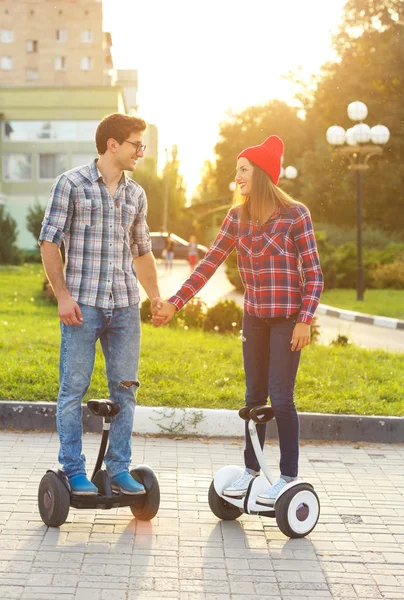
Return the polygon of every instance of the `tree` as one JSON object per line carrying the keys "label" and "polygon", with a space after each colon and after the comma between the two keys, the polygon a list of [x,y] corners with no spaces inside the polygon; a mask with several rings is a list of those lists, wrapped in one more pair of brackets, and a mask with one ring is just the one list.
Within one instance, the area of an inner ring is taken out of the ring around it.
{"label": "tree", "polygon": [[216,180],[216,167],[210,160],[206,160],[201,170],[201,181],[197,187],[194,197],[192,199],[191,204],[205,201],[214,200],[219,196],[218,192]]}
{"label": "tree", "polygon": [[45,211],[45,207],[40,204],[38,200],[32,205],[28,209],[26,219],[26,226],[27,230],[31,233],[36,240],[39,238]]}
{"label": "tree", "polygon": [[243,111],[234,115],[227,121],[222,123],[220,129],[220,139],[214,148],[217,156],[216,169],[216,182],[219,196],[229,194],[229,184],[234,178],[235,168],[237,155],[245,148],[262,142],[270,135],[275,134],[282,138],[285,143],[285,164],[295,163],[297,159],[302,153],[302,148],[311,148],[310,140],[305,122],[298,115],[298,108],[290,106],[283,102],[274,100],[262,105],[249,107]]}
{"label": "tree", "polygon": [[325,216],[329,222],[344,226],[354,222],[356,193],[354,177],[347,169],[348,163],[336,167],[340,160],[334,153],[334,165],[325,163],[324,134],[330,125],[337,124],[347,128],[353,125],[346,113],[347,104],[355,100],[362,100],[369,106],[368,124],[383,123],[390,128],[391,138],[381,157],[370,159],[370,168],[363,176],[364,200],[363,215],[365,224],[400,232],[404,227],[404,214],[402,208],[401,191],[404,185],[404,77],[404,54],[403,3],[392,0],[382,3],[377,0],[347,0],[341,29],[334,39],[334,46],[338,54],[338,61],[325,64],[306,117],[308,127],[316,141],[314,151],[304,156],[302,173],[302,198],[304,202],[320,205],[327,197]]}
{"label": "tree", "polygon": [[148,202],[148,215],[147,219],[149,227],[151,231],[160,231],[163,225],[163,220],[165,185],[165,178],[167,172],[168,180],[168,217],[167,230],[181,236],[188,235],[192,224],[192,217],[185,212],[186,196],[186,190],[182,176],[179,172],[179,168],[178,151],[177,146],[173,146],[165,166],[160,176],[157,172],[155,162],[152,158],[145,158],[132,174],[132,178],[145,190]]}
{"label": "tree", "polygon": [[16,245],[17,235],[17,223],[6,211],[4,205],[0,205],[0,264],[17,264],[21,261],[20,253]]}

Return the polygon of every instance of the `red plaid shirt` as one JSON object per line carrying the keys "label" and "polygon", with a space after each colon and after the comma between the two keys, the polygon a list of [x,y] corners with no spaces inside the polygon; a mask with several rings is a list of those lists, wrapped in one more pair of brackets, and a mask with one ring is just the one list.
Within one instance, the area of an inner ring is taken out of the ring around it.
{"label": "red plaid shirt", "polygon": [[237,250],[238,266],[245,289],[244,308],[251,315],[262,318],[271,318],[290,315],[299,312],[297,321],[310,324],[318,304],[323,287],[323,280],[310,213],[304,205],[297,204],[279,208],[261,227],[251,221],[241,222],[240,215],[240,207],[233,207],[225,218],[215,241],[198,267],[175,295],[168,300],[180,310],[202,288],[233,249]]}

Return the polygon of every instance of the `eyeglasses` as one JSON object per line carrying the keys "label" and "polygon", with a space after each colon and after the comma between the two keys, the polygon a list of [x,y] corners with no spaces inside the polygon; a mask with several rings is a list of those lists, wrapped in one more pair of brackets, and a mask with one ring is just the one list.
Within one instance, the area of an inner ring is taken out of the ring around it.
{"label": "eyeglasses", "polygon": [[142,151],[144,152],[146,148],[146,145],[142,144],[139,142],[132,142],[128,140],[126,140],[124,141],[132,145],[135,149],[137,154]]}

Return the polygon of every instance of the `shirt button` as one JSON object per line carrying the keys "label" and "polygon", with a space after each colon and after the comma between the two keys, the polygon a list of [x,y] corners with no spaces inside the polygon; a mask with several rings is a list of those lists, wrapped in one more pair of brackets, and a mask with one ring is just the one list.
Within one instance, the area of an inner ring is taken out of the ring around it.
{"label": "shirt button", "polygon": [[111,246],[112,246],[112,243],[108,244]]}

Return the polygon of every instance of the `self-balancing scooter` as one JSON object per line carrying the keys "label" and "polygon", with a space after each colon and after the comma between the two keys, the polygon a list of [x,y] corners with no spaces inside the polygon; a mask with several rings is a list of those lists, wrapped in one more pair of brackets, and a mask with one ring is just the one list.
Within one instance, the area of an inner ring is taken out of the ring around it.
{"label": "self-balancing scooter", "polygon": [[244,513],[276,518],[277,525],[284,535],[294,539],[304,537],[312,531],[317,523],[320,512],[320,505],[318,497],[310,483],[299,480],[288,483],[281,491],[272,505],[264,505],[258,502],[256,497],[267,491],[275,482],[260,446],[256,428],[256,424],[269,422],[274,416],[274,411],[268,405],[254,408],[244,407],[239,412],[239,416],[248,422],[248,427],[255,453],[263,474],[252,479],[245,495],[240,497],[229,497],[224,495],[223,491],[243,474],[244,470],[237,466],[225,466],[217,472],[210,486],[208,499],[211,510],[221,520],[235,520]]}
{"label": "self-balancing scooter", "polygon": [[108,441],[111,417],[115,416],[120,410],[119,404],[106,400],[89,400],[87,406],[94,415],[103,416],[103,433],[98,457],[91,480],[98,489],[98,495],[88,496],[76,495],[71,492],[69,481],[65,474],[59,470],[48,470],[40,482],[38,493],[38,504],[41,517],[44,523],[50,527],[58,527],[66,521],[70,506],[80,509],[109,509],[125,506],[129,506],[133,515],[140,520],[150,521],[158,512],[160,501],[160,493],[158,481],[151,468],[146,465],[139,465],[130,472],[133,478],[145,487],[146,494],[140,495],[128,495],[112,490],[110,479],[106,471],[101,469]]}

